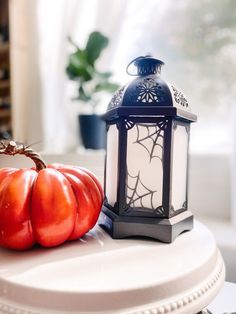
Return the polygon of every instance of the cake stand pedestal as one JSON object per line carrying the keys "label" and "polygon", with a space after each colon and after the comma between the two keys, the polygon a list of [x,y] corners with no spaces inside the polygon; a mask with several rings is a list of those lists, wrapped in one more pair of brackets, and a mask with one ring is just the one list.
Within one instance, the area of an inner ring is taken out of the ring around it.
{"label": "cake stand pedestal", "polygon": [[82,239],[64,245],[54,249],[36,248],[27,252],[16,252],[0,249],[0,313],[9,314],[52,314],[81,313],[85,314],[98,313],[153,314],[178,313],[189,314],[198,312],[207,306],[217,294],[224,281],[225,273],[224,264],[220,253],[217,248],[213,237],[206,227],[195,221],[194,230],[181,234],[172,244],[165,244],[148,239],[137,239],[114,240],[104,231],[100,227],[96,227]]}

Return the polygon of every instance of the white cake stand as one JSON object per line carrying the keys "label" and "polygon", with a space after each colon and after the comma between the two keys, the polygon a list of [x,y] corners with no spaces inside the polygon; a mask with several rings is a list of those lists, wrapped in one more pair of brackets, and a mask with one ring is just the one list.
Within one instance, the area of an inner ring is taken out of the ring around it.
{"label": "white cake stand", "polygon": [[195,222],[194,230],[181,235],[171,244],[165,244],[147,239],[112,240],[101,228],[97,227],[81,240],[69,243],[55,249],[47,249],[37,248],[28,252],[14,252],[0,249],[0,312],[5,314],[66,313],[128,313],[145,314],[184,313],[188,314],[196,313],[208,305],[217,294],[224,280],[225,272],[223,260],[215,244],[213,236],[202,224]]}

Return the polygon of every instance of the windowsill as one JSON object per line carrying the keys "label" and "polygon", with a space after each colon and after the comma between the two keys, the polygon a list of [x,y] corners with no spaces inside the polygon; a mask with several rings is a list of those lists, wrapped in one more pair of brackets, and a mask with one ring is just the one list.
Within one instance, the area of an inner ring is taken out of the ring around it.
{"label": "windowsill", "polygon": [[231,176],[230,163],[230,159],[228,155],[210,154],[208,155],[190,155],[189,184],[189,207],[195,215],[225,220],[230,219],[231,200],[230,189]]}
{"label": "windowsill", "polygon": [[217,245],[221,252],[226,266],[226,280],[232,282],[236,282],[236,230],[234,230],[229,220],[224,220],[206,217],[197,217],[198,220],[208,227],[213,234],[216,240]]}
{"label": "windowsill", "polygon": [[215,237],[216,241],[218,245],[228,247],[236,250],[236,231],[228,220],[223,220],[206,217],[196,217],[211,230]]}

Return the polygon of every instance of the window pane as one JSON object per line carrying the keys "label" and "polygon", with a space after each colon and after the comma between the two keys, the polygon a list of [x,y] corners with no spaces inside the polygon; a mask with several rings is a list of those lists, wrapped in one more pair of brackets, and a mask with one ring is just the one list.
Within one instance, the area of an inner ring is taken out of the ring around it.
{"label": "window pane", "polygon": [[136,123],[132,128],[128,130],[127,157],[127,183],[126,181],[127,189],[127,205],[132,208],[140,208],[144,209],[148,212],[154,213],[157,208],[162,205],[163,171],[163,142],[164,130],[167,125],[167,121],[160,120],[155,123]]}
{"label": "window pane", "polygon": [[185,207],[186,198],[187,178],[187,163],[188,141],[188,134],[186,128],[184,124],[177,124],[174,120],[173,125],[173,146],[172,159],[173,157],[172,164],[172,205],[173,210],[177,210]]}
{"label": "window pane", "polygon": [[108,203],[113,206],[114,206],[117,196],[117,181],[118,153],[118,130],[115,124],[110,126],[108,131],[107,134],[107,147],[106,168],[106,184],[105,191],[107,198]]}

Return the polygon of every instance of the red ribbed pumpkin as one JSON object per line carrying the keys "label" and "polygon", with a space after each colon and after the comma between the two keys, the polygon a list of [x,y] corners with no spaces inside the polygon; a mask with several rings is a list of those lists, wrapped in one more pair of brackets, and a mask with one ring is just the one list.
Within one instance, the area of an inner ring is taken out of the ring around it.
{"label": "red ribbed pumpkin", "polygon": [[91,229],[96,223],[101,209],[103,198],[103,193],[102,188],[98,180],[92,172],[80,167],[55,164],[46,166],[38,154],[34,152],[31,148],[20,145],[13,141],[6,143],[1,142],[0,153],[11,155],[22,154],[32,159],[36,165],[36,169],[26,169],[4,168],[0,169],[0,246],[18,250],[23,250],[31,248],[36,242],[45,247],[51,247],[59,245],[68,240],[73,240],[81,237]]}

